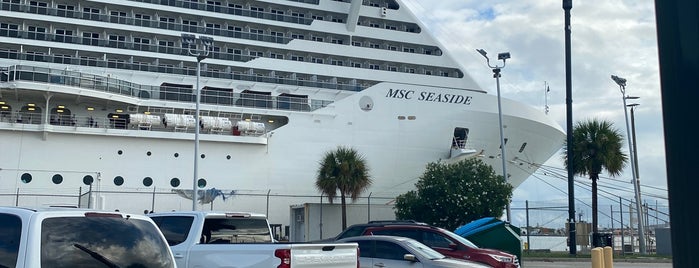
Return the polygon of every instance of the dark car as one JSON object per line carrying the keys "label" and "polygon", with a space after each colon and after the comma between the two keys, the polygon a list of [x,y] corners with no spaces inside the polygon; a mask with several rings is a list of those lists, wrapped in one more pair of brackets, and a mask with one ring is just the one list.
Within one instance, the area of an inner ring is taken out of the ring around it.
{"label": "dark car", "polygon": [[348,237],[366,235],[384,235],[408,237],[416,240],[445,255],[450,257],[468,260],[485,264],[498,268],[514,268],[519,267],[519,261],[516,255],[497,250],[491,249],[480,248],[469,240],[442,228],[431,226],[427,224],[413,221],[372,221],[368,223],[352,225],[335,237],[335,239],[340,239]]}

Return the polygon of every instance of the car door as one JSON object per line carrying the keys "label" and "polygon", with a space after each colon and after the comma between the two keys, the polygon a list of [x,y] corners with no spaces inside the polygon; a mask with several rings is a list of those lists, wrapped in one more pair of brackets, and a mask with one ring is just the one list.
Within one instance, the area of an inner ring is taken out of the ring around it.
{"label": "car door", "polygon": [[188,262],[190,262],[189,255],[189,244],[185,242],[187,239],[192,228],[194,217],[190,216],[153,216],[151,217],[165,237],[176,260],[177,267],[187,267]]}
{"label": "car door", "polygon": [[372,268],[422,268],[423,266],[421,262],[417,261],[416,262],[405,260],[404,257],[405,254],[412,254],[402,246],[393,242],[387,241],[376,241],[375,248],[375,254],[372,260]]}

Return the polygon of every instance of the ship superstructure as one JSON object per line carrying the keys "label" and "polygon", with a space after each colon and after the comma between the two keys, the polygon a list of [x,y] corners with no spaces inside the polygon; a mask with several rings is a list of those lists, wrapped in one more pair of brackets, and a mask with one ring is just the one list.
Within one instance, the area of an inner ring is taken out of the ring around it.
{"label": "ship superstructure", "polygon": [[[318,201],[319,192],[313,186],[321,155],[340,146],[351,146],[366,157],[374,183],[366,194],[390,199],[411,189],[429,161],[457,161],[466,157],[479,157],[500,170],[497,98],[480,88],[400,1],[387,0],[278,0],[274,1],[130,0],[59,1],[1,0],[0,5],[0,148],[0,191],[18,202],[49,203],[33,193],[93,193],[85,202],[106,209],[137,209],[151,207],[149,192],[193,189],[194,132],[197,128],[197,91],[199,87],[199,115],[198,188],[232,190],[240,195],[234,205],[270,206],[269,195],[277,196],[271,217],[287,220],[289,204]],[[524,104],[503,99],[503,110],[509,181],[516,187],[562,146],[563,133],[560,127],[543,113]],[[192,201],[161,197],[157,207],[165,209],[185,209]]]}

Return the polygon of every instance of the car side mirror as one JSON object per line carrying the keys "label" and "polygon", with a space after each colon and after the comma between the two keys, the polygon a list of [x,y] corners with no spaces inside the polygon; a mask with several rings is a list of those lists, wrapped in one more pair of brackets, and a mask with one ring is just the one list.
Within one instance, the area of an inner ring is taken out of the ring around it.
{"label": "car side mirror", "polygon": [[405,254],[403,258],[405,258],[403,259],[409,261],[413,262],[417,262],[417,260],[415,256],[416,255],[410,254]]}

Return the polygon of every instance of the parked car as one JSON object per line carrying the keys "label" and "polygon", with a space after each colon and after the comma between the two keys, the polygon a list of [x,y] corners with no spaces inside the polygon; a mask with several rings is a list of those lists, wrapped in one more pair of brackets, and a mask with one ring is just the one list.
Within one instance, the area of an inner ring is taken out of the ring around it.
{"label": "parked car", "polygon": [[426,245],[442,254],[450,257],[468,260],[489,265],[496,268],[515,268],[520,267],[518,259],[516,255],[498,250],[482,248],[479,247],[467,239],[442,228],[431,226],[427,224],[413,221],[372,221],[368,223],[352,225],[335,237],[336,240],[348,237],[367,235],[384,235],[408,237],[416,240]]}
{"label": "parked car", "polygon": [[47,267],[79,267],[83,268],[130,267],[175,268],[175,260],[164,237],[151,219],[143,215],[74,208],[38,208],[0,207],[0,267],[34,268]]}
{"label": "parked car", "polygon": [[345,238],[336,241],[339,242],[349,242],[358,243],[360,255],[360,268],[372,268],[376,267],[389,268],[414,267],[429,268],[455,268],[459,267],[464,268],[476,268],[491,267],[479,263],[447,257],[419,242],[413,239],[405,237],[389,236],[360,236]]}

